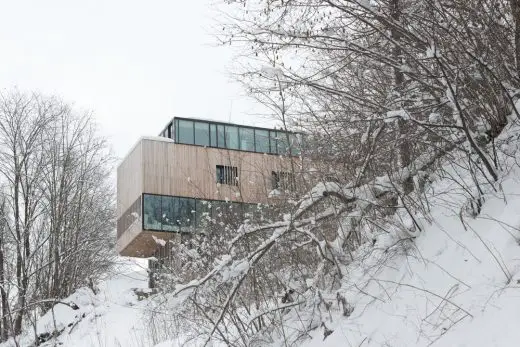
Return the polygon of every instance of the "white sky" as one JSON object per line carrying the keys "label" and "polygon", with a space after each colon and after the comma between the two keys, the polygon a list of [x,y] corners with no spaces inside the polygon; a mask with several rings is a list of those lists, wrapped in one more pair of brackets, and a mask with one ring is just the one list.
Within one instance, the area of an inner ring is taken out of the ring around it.
{"label": "white sky", "polygon": [[251,115],[255,107],[251,100],[247,99],[239,85],[231,82],[226,72],[232,61],[232,53],[230,47],[215,47],[216,41],[211,35],[214,13],[207,0],[151,0],[147,1],[129,0],[0,0],[0,89],[16,87],[25,91],[38,91],[63,97],[66,101],[75,103],[79,108],[92,110],[104,134],[108,137],[116,155],[122,158],[141,135],[157,135],[173,116],[198,117],[249,124],[266,125],[266,120]]}

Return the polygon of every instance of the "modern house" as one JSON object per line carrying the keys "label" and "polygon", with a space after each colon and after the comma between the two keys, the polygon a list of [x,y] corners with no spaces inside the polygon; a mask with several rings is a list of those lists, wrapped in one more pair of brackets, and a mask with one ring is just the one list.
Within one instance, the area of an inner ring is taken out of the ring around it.
{"label": "modern house", "polygon": [[185,118],[174,118],[157,137],[142,137],[124,159],[117,169],[117,250],[120,255],[135,257],[149,257],[155,254],[159,245],[165,241],[177,238],[186,233],[193,233],[202,227],[203,216],[214,214],[217,208],[226,205],[247,208],[259,203],[268,203],[272,198],[274,191],[294,185],[294,173],[300,170],[299,150],[301,141],[299,134],[280,130]]}

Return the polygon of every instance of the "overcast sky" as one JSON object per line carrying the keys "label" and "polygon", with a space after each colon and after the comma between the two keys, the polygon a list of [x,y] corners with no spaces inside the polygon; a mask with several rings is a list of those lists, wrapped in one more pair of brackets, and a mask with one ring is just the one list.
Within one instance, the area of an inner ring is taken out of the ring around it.
{"label": "overcast sky", "polygon": [[92,110],[105,135],[109,138],[116,155],[121,158],[142,135],[157,135],[173,116],[199,117],[250,124],[266,125],[266,120],[250,115],[256,108],[237,84],[232,83],[226,72],[232,61],[232,50],[227,47],[215,47],[216,41],[211,35],[214,13],[209,0],[151,0],[147,1],[129,0],[0,0],[0,89],[16,88],[58,95],[81,108]]}

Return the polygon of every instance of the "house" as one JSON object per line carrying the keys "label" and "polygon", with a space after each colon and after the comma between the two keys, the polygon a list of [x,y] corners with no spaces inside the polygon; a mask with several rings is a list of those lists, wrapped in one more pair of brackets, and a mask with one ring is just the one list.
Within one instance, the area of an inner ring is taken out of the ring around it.
{"label": "house", "polygon": [[294,173],[301,170],[299,154],[301,139],[300,134],[271,129],[195,119],[175,117],[164,129],[158,137],[142,137],[122,161],[117,170],[117,250],[120,255],[135,257],[150,257],[156,254],[159,246],[167,241],[178,239],[184,234],[194,233],[203,228],[205,216],[211,216],[220,208],[229,206],[242,211],[253,208],[260,203],[268,204],[279,195],[274,193],[294,187]]}

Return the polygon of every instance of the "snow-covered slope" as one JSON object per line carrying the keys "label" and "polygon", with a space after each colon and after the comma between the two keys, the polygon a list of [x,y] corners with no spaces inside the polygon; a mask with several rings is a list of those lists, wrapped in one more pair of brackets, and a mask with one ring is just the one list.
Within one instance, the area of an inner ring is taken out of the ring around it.
{"label": "snow-covered slope", "polygon": [[[520,248],[520,169],[512,158],[509,162],[511,171],[504,174],[496,192],[492,191],[486,193],[484,207],[475,219],[459,212],[467,202],[456,185],[450,180],[442,180],[432,185],[430,201],[436,206],[431,212],[432,222],[422,220],[423,230],[408,246],[407,255],[399,255],[383,265],[380,261],[384,252],[374,252],[374,256],[349,266],[349,272],[339,291],[355,309],[350,317],[344,317],[336,310],[324,316],[326,329],[334,331],[324,339],[324,327],[314,330],[312,339],[303,344],[307,347],[357,346],[466,346],[471,347],[520,346]],[[518,157],[518,136],[511,136],[508,146]],[[382,237],[375,248],[388,249],[389,244]],[[335,297],[329,297],[330,302],[335,302]]]}
{"label": "snow-covered slope", "polygon": [[[140,347],[149,345],[146,341],[145,327],[143,323],[143,313],[146,306],[147,300],[138,301],[133,288],[146,288],[148,284],[146,271],[138,264],[122,259],[120,265],[115,269],[114,274],[108,275],[106,279],[98,285],[97,296],[90,288],[82,288],[62,301],[68,303],[74,303],[80,308],[76,310],[62,304],[57,304],[54,309],[39,319],[37,323],[37,331],[38,335],[58,331],[63,331],[56,340],[50,340],[41,346],[53,346],[57,345],[78,347],[105,346],[117,346]],[[34,330],[28,330],[23,336],[18,339],[21,346],[30,346],[34,341]],[[16,346],[12,340],[0,346]]]}
{"label": "snow-covered slope", "polygon": [[[460,211],[468,204],[455,181],[439,176],[428,192],[432,208],[428,217],[417,217],[423,229],[414,239],[400,240],[400,247],[395,247],[395,237],[380,235],[373,249],[370,244],[363,251],[367,256],[348,266],[348,271],[338,292],[330,293],[323,293],[325,300],[332,303],[330,312],[322,310],[324,325],[314,329],[302,346],[310,347],[357,346],[483,346],[520,346],[520,276],[520,168],[512,155],[505,163],[500,184],[485,193],[485,202],[479,215],[475,219]],[[132,288],[145,288],[147,284],[146,271],[128,263],[120,267],[117,274],[109,277],[99,285],[99,292],[96,296],[90,289],[82,288],[64,302],[74,301],[79,307],[77,311],[58,303],[53,311],[38,320],[38,333],[64,330],[56,340],[64,346],[153,346],[148,329],[146,310],[151,306],[148,298],[139,302]],[[349,317],[344,317],[335,296],[339,292],[355,309]],[[510,131],[509,142],[504,150],[520,158],[517,135]],[[28,331],[19,339],[22,347],[33,343],[33,331]],[[160,347],[177,346],[177,341],[163,341]],[[1,347],[15,346],[12,340]],[[49,341],[43,346],[53,346],[55,341]],[[325,339],[324,330],[332,331]]]}

